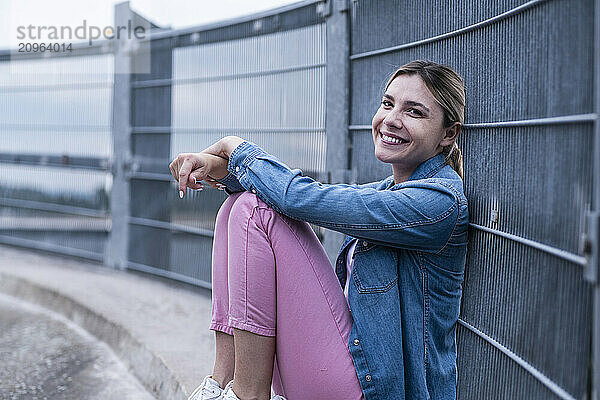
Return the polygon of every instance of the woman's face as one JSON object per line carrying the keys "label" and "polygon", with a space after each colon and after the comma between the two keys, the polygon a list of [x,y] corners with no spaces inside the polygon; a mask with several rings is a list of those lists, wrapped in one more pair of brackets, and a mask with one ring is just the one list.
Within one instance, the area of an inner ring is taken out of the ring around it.
{"label": "woman's face", "polygon": [[446,146],[452,142],[443,141],[445,130],[443,126],[444,115],[443,110],[418,75],[400,75],[394,79],[388,87],[384,95],[380,106],[372,120],[372,131],[375,148],[375,155],[381,162],[390,163],[404,175],[406,179],[419,164],[442,151],[442,146]]}

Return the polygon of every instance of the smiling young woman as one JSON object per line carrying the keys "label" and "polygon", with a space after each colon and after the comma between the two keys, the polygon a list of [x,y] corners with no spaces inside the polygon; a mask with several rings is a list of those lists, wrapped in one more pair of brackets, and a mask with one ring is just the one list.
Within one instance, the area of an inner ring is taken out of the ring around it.
{"label": "smiling young woman", "polygon": [[[214,231],[212,277],[212,328],[216,336],[216,358],[214,370],[189,397],[194,400],[219,399],[269,399],[271,383],[278,399],[311,400],[455,399],[457,378],[456,355],[456,325],[459,313],[467,245],[468,207],[463,191],[462,156],[456,144],[464,119],[465,97],[463,80],[452,68],[428,61],[414,61],[399,68],[390,78],[371,126],[376,158],[391,165],[392,175],[382,180],[361,185],[323,184],[303,175],[300,169],[292,169],[252,142],[236,136],[227,136],[200,153],[182,153],[169,165],[183,195],[187,187],[200,189],[203,179],[213,186],[221,184],[229,195],[218,212]],[[346,234],[334,267],[309,223]]]}
{"label": "smiling young woman", "polygon": [[448,162],[462,178],[462,155],[456,143],[457,137],[464,122],[465,94],[463,81],[457,73],[448,67],[423,61],[414,61],[399,68],[389,79],[380,106],[372,120],[372,128],[376,157],[383,162],[392,164],[395,183],[404,182],[422,161],[443,151]]}

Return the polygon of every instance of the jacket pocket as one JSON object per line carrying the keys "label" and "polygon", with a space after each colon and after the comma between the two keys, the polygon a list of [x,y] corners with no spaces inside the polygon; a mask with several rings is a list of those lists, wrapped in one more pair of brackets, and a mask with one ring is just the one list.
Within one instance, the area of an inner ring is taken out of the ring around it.
{"label": "jacket pocket", "polygon": [[359,293],[380,293],[389,291],[392,288],[397,286],[398,276],[398,258],[396,250],[385,246],[376,245],[359,239],[353,256],[354,260],[352,271],[352,276]]}

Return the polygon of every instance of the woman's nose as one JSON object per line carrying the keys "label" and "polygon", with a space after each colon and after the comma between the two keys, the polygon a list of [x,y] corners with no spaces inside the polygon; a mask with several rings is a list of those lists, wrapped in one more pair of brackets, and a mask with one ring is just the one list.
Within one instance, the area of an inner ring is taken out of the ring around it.
{"label": "woman's nose", "polygon": [[395,128],[397,129],[401,129],[403,125],[400,116],[400,114],[395,112],[392,110],[385,116],[382,122],[385,127]]}

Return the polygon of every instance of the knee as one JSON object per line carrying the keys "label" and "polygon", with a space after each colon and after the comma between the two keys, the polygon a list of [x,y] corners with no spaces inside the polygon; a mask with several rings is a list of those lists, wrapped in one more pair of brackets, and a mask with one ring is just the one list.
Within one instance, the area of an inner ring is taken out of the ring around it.
{"label": "knee", "polygon": [[254,212],[255,208],[259,207],[259,201],[258,197],[254,194],[248,191],[244,191],[239,194],[232,206],[229,215],[229,225],[234,224],[234,226],[238,226],[239,223],[246,220],[252,216]]}
{"label": "knee", "polygon": [[217,212],[216,219],[216,224],[219,225],[223,224],[227,225],[232,208],[235,203],[237,199],[241,194],[242,192],[234,193],[228,196],[224,201],[219,208]]}

